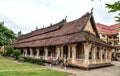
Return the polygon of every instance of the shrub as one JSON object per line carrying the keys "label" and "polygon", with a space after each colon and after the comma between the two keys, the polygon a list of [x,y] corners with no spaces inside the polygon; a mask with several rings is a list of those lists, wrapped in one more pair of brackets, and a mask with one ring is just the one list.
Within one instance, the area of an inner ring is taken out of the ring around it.
{"label": "shrub", "polygon": [[4,54],[4,52],[2,51],[0,51],[0,56]]}
{"label": "shrub", "polygon": [[18,60],[19,59],[20,51],[21,50],[17,49],[13,51],[13,54],[16,60],[17,59]]}
{"label": "shrub", "polygon": [[29,57],[23,57],[25,62],[28,62],[36,64],[43,65],[46,61],[47,60],[41,59],[40,59]]}
{"label": "shrub", "polygon": [[12,48],[8,48],[7,53],[6,51],[6,55],[11,56],[13,53],[14,49]]}
{"label": "shrub", "polygon": [[30,57],[24,57],[26,63],[27,62],[32,62],[32,58]]}
{"label": "shrub", "polygon": [[5,52],[2,51],[0,51],[0,55],[1,55]]}

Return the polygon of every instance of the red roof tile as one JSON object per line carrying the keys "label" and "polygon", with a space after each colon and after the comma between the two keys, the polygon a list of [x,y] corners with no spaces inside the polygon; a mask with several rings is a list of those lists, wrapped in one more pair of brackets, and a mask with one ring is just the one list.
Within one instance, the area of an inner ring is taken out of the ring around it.
{"label": "red roof tile", "polygon": [[116,24],[109,26],[103,24],[97,23],[96,26],[97,24],[98,32],[99,32],[111,35],[117,34],[118,32],[117,33],[117,28],[119,28],[119,24]]}

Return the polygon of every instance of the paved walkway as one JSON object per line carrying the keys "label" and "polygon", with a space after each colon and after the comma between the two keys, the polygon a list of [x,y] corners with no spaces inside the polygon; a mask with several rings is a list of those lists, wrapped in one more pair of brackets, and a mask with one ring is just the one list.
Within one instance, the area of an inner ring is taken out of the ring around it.
{"label": "paved walkway", "polygon": [[69,76],[120,76],[120,61],[113,61],[113,64],[115,64],[115,66],[112,66],[100,68],[94,69],[87,71],[88,70],[83,70],[79,69],[71,68],[65,70],[59,67],[55,66],[49,67],[51,66],[45,66],[45,67],[55,70],[62,71],[70,73],[71,73],[73,74]]}

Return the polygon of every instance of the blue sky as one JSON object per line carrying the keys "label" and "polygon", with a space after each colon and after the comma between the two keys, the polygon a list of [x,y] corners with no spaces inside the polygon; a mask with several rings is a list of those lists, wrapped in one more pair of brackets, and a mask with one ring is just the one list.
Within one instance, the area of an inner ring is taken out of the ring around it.
{"label": "blue sky", "polygon": [[32,31],[30,30],[35,30],[37,25],[38,28],[46,27],[50,25],[52,22],[52,24],[56,23],[60,21],[67,16],[67,21],[70,21],[79,18],[84,14],[87,12],[90,12],[91,8],[94,8],[93,12],[96,23],[97,22],[108,25],[111,25],[116,23],[114,17],[117,13],[108,13],[108,9],[106,8],[105,7],[105,3],[113,3],[118,0],[100,0],[102,1],[96,0],[93,1],[89,0],[0,0],[0,21],[4,21],[6,26],[11,29],[16,33],[21,30],[23,34],[30,32]]}

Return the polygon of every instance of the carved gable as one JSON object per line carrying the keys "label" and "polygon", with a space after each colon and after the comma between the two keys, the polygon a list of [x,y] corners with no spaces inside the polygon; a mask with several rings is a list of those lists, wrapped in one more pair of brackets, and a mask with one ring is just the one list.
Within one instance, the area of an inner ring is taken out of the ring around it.
{"label": "carved gable", "polygon": [[90,20],[89,20],[86,25],[84,29],[84,31],[87,31],[95,35],[96,35],[96,34],[91,24]]}

